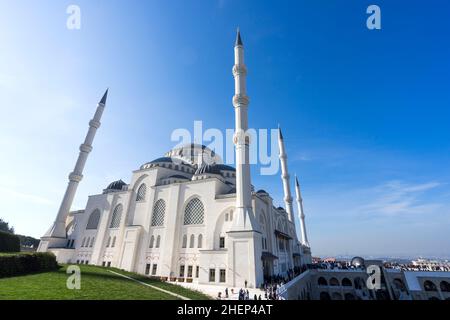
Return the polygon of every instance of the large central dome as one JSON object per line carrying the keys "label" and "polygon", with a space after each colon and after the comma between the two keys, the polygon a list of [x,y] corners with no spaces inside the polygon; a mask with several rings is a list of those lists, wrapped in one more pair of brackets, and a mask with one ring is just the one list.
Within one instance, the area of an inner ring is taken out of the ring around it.
{"label": "large central dome", "polygon": [[223,163],[221,157],[217,155],[214,151],[203,145],[192,143],[175,147],[165,154],[166,157],[174,158],[179,159],[188,163],[192,165],[198,165],[199,163],[214,164],[219,164]]}

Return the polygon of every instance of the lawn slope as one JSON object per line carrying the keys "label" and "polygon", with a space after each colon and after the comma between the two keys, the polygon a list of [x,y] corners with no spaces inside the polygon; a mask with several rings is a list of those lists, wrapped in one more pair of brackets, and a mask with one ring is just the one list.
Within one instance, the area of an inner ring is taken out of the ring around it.
{"label": "lawn slope", "polygon": [[[64,266],[57,271],[16,277],[0,279],[0,299],[3,300],[115,300],[177,300],[175,296],[160,291],[114,274],[108,271],[108,269],[100,267],[81,265],[81,290],[71,290],[67,289],[66,283],[69,276],[66,272],[68,266]],[[135,279],[192,299],[209,299],[206,295],[174,285],[150,279],[136,274],[114,269],[109,269],[117,272],[126,275]]]}

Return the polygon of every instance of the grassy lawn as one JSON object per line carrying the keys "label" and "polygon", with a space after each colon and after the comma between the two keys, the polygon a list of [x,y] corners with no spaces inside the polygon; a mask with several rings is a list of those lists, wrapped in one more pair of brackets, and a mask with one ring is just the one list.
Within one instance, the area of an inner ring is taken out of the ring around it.
{"label": "grassy lawn", "polygon": [[67,265],[57,271],[16,277],[0,279],[0,300],[65,300],[173,300],[178,298],[171,295],[114,274],[107,270],[111,270],[126,275],[135,279],[186,297],[192,299],[210,299],[206,295],[174,285],[154,280],[135,274],[111,268],[111,269],[92,266],[81,265],[81,290],[69,290],[66,286],[66,282],[69,276],[66,272]]}

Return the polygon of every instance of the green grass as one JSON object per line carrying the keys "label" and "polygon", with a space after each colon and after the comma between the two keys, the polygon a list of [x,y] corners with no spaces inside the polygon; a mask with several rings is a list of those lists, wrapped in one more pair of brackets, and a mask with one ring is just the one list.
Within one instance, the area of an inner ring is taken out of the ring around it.
{"label": "green grass", "polygon": [[11,256],[19,254],[22,254],[22,252],[10,253],[8,253],[0,252],[0,256]]}
{"label": "green grass", "polygon": [[92,266],[81,265],[81,290],[70,290],[66,288],[66,283],[69,276],[66,272],[68,266],[64,266],[57,271],[36,274],[16,277],[0,279],[0,300],[173,300],[178,298],[168,294],[114,274],[107,270],[111,270],[126,275],[135,279],[192,299],[209,299],[209,297],[201,293],[139,275],[111,268],[111,269]]}

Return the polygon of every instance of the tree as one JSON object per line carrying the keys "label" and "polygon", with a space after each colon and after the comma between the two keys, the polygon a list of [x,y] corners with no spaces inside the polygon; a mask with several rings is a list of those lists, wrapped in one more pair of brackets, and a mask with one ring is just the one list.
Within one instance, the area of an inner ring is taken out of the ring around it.
{"label": "tree", "polygon": [[14,234],[14,228],[9,226],[9,223],[5,221],[1,218],[0,219],[0,231],[2,231],[8,233]]}

